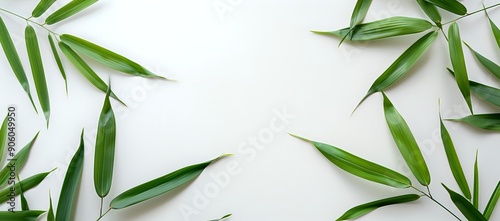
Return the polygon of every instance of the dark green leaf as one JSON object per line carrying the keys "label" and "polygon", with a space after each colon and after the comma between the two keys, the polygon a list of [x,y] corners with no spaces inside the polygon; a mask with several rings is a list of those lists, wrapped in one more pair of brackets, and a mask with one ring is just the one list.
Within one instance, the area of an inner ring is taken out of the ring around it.
{"label": "dark green leaf", "polygon": [[18,174],[21,169],[26,161],[30,151],[35,142],[37,138],[39,133],[37,133],[31,141],[27,144],[15,155],[13,159],[9,161],[7,165],[0,171],[0,187],[2,187],[7,184],[8,180],[10,176],[11,169],[14,168],[16,174]]}
{"label": "dark green leaf", "polygon": [[[499,89],[485,85],[482,84],[474,81],[469,81],[471,91],[473,91],[477,96],[486,101],[497,106],[500,106],[500,89]],[[451,69],[447,68],[447,69],[451,75],[455,76],[455,74]]]}
{"label": "dark green leaf", "polygon": [[54,41],[52,36],[49,33],[48,37],[51,48],[53,55],[58,67],[61,74],[65,82],[66,94],[68,93],[67,79],[66,76],[65,70],[61,60],[58,52]]}
{"label": "dark green leaf", "polygon": [[83,139],[84,133],[83,130],[80,139],[80,144],[78,149],[70,162],[69,166],[64,179],[61,191],[56,212],[56,221],[68,221],[72,220],[72,215],[74,207],[76,197],[77,193],[77,188],[80,182],[83,170],[84,152],[84,141]]}
{"label": "dark green leaf", "polygon": [[371,202],[354,207],[345,212],[342,216],[337,219],[337,221],[346,220],[353,220],[358,218],[379,208],[390,205],[405,203],[414,201],[418,200],[421,196],[414,194],[407,194],[409,195],[404,195],[388,198],[383,199]]}
{"label": "dark green leaf", "polygon": [[41,0],[37,6],[35,8],[32,13],[32,17],[34,17],[36,18],[40,16],[47,11],[47,9],[54,4],[56,0]]}
{"label": "dark green leaf", "polygon": [[351,18],[350,25],[350,29],[352,29],[357,25],[361,23],[364,19],[372,2],[372,0],[357,0],[357,2],[353,11]]}
{"label": "dark green leaf", "polygon": [[478,154],[476,151],[476,155],[474,167],[474,186],[473,195],[473,199],[472,201],[474,206],[478,209],[479,209],[479,178],[478,161]]}
{"label": "dark green leaf", "polygon": [[384,102],[384,112],[387,124],[389,128],[393,138],[398,148],[406,163],[414,175],[417,179],[422,185],[427,186],[430,184],[431,180],[430,174],[424,158],[414,137],[409,127],[406,122],[387,97],[383,92]]}
{"label": "dark green leaf", "polygon": [[461,15],[465,15],[467,12],[467,10],[465,6],[458,1],[456,0],[424,0],[439,7],[447,11],[451,12],[455,14]]}
{"label": "dark green leaf", "polygon": [[497,44],[500,49],[500,30],[497,25],[493,22],[488,13],[487,10],[484,10],[485,13],[489,21],[492,31],[493,34],[495,38]]}
{"label": "dark green leaf", "polygon": [[417,0],[417,2],[420,6],[421,8],[424,12],[430,19],[436,23],[436,25],[441,26],[441,21],[442,19],[440,14],[435,5],[432,4],[423,0]]}
{"label": "dark green leaf", "polygon": [[208,220],[211,221],[221,221],[226,219],[232,216],[232,214],[228,214],[218,219],[212,220]]}
{"label": "dark green leaf", "polygon": [[464,122],[482,129],[496,131],[500,131],[500,114],[496,113],[492,114],[481,114],[471,115],[463,118],[457,119],[450,119],[451,121]]}
{"label": "dark green leaf", "polygon": [[474,50],[467,44],[466,44],[473,53],[477,59],[488,71],[499,79],[500,79],[500,66],[495,63],[487,58],[483,56]]}
{"label": "dark green leaf", "polygon": [[47,17],[45,21],[46,24],[51,25],[63,20],[85,9],[98,1],[99,0],[73,0],[67,4]]}
{"label": "dark green leaf", "polygon": [[497,185],[490,198],[483,214],[486,219],[490,219],[491,216],[493,212],[500,197],[500,181]]}
{"label": "dark green leaf", "polygon": [[[22,185],[20,189],[21,193],[20,191],[21,206],[21,210],[24,211],[29,211],[30,209],[29,210],[29,205],[27,199],[25,197],[24,192],[22,188]],[[20,180],[18,176],[18,180],[21,181],[21,178]]]}
{"label": "dark green leaf", "polygon": [[47,221],[55,221],[55,217],[53,209],[52,199],[50,195],[50,192],[49,194],[49,209],[47,215]]}
{"label": "dark green leaf", "polygon": [[470,95],[470,88],[468,76],[463,52],[462,43],[460,36],[459,28],[458,24],[455,22],[450,25],[448,32],[449,44],[449,51],[452,65],[455,72],[455,78],[458,86],[464,98],[467,103],[472,114],[473,112],[472,103]]}
{"label": "dark green leaf", "polygon": [[[0,163],[2,162],[2,158],[3,158],[7,141],[8,129],[8,115],[6,115],[6,116],[2,122],[0,129]],[[1,184],[0,186],[1,188]]]}
{"label": "dark green leaf", "polygon": [[135,187],[124,192],[113,199],[110,204],[110,208],[115,209],[120,209],[128,207],[147,200],[168,192],[186,184],[193,180],[201,174],[206,167],[218,160],[226,156],[227,155],[223,155],[215,159],[202,163],[186,167],[166,175],[150,181]]}
{"label": "dark green leaf", "polygon": [[40,215],[41,215],[46,212],[44,211],[16,211],[15,213],[9,212],[0,211],[0,220],[17,221],[36,221]]}
{"label": "dark green leaf", "polygon": [[[15,189],[14,194],[15,196],[19,195],[21,191],[21,187],[25,192],[35,187],[43,181],[52,171],[48,171],[50,172],[41,173],[30,177],[19,182],[17,182],[12,186],[7,187],[1,190],[0,191],[0,203],[2,203],[6,202],[12,197],[10,188],[14,188]],[[11,180],[15,180],[15,177],[14,179]]]}
{"label": "dark green leaf", "polygon": [[485,221],[487,220],[470,202],[465,198],[459,194],[451,190],[446,186],[442,184],[445,189],[447,190],[449,194],[451,199],[455,205],[467,219],[467,220],[472,221]]}

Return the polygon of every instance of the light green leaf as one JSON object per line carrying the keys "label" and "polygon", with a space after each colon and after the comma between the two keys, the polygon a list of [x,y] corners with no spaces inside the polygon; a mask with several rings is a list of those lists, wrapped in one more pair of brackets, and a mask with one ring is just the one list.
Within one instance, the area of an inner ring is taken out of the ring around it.
{"label": "light green leaf", "polygon": [[202,163],[186,167],[166,175],[150,181],[130,189],[124,192],[113,199],[110,204],[110,208],[115,209],[120,209],[125,208],[150,199],[175,189],[193,180],[201,174],[207,166],[228,155],[223,155],[215,159]]}
{"label": "light green leaf", "polygon": [[364,19],[372,2],[372,0],[357,0],[357,2],[353,11],[351,18],[350,25],[350,29],[354,29],[354,27],[361,23]]}
{"label": "light green leaf", "polygon": [[[484,10],[485,13],[489,21],[492,31],[493,34],[495,38],[497,44],[500,49],[500,30],[497,25],[493,22],[488,13],[487,10]],[[484,8],[484,5],[483,6]]]}
{"label": "light green leaf", "polygon": [[52,36],[49,33],[48,37],[51,48],[53,55],[58,67],[61,74],[65,82],[66,94],[68,94],[68,90],[66,73],[58,52],[54,41]]}
{"label": "light green leaf", "polygon": [[[95,73],[82,58],[72,50],[69,46],[62,42],[59,42],[59,46],[61,50],[70,61],[85,78],[97,88],[103,92],[107,92],[108,88],[108,87],[104,81]],[[110,97],[112,97],[124,105],[125,105],[112,91]]]}
{"label": "light green leaf", "polygon": [[0,220],[17,221],[36,221],[40,215],[41,215],[46,212],[44,211],[17,211],[14,213],[10,212],[0,211]]}
{"label": "light green leaf", "polygon": [[20,84],[27,94],[36,112],[37,110],[31,95],[29,83],[24,69],[18,54],[11,37],[6,26],[1,17],[0,18],[0,43],[12,69],[16,76]]}
{"label": "light green leaf", "polygon": [[390,205],[405,203],[414,201],[418,200],[421,196],[414,194],[407,194],[409,195],[404,195],[388,198],[383,199],[371,202],[354,207],[345,212],[342,216],[337,219],[337,221],[346,220],[352,220],[356,219],[373,211],[379,208]]}
{"label": "light green leaf", "polygon": [[458,24],[455,22],[450,25],[448,32],[449,44],[449,51],[452,65],[455,72],[455,78],[458,86],[464,98],[467,103],[472,114],[473,110],[470,94],[470,87],[469,82],[462,45],[462,41],[460,37],[459,28]]}
{"label": "light green leaf", "polygon": [[131,75],[143,77],[154,78],[160,78],[165,79],[164,77],[156,75],[147,69],[133,61],[125,57],[100,46],[88,41],[72,35],[64,34],[61,37],[61,41],[68,45],[74,50],[79,52],[111,68]]}
{"label": "light green leaf", "polygon": [[212,220],[208,220],[211,221],[221,221],[226,219],[232,216],[232,214],[228,214],[218,219]]}
{"label": "light green leaf", "polygon": [[30,151],[35,142],[37,138],[39,133],[37,133],[31,141],[27,144],[19,151],[17,153],[13,158],[0,172],[0,187],[2,187],[6,185],[10,176],[11,168],[14,168],[16,174],[18,174],[20,170],[21,170],[27,159]]}
{"label": "light green leaf", "polygon": [[[477,96],[486,101],[490,103],[500,107],[500,89],[499,89],[492,87],[473,81],[469,80],[470,88]],[[447,69],[452,76],[455,76],[455,74],[451,69],[447,68]]]}
{"label": "light green leaf", "polygon": [[80,139],[80,144],[78,149],[69,164],[63,183],[60,195],[56,212],[55,221],[71,221],[73,217],[72,218],[77,192],[77,188],[80,182],[83,170],[84,152],[84,139],[83,141],[84,132],[82,131]]}
{"label": "light green leaf", "polygon": [[487,130],[496,131],[500,131],[500,115],[499,113],[495,113],[493,114],[477,114],[458,119],[450,119],[448,120],[459,122],[464,122],[476,127]]}
{"label": "light green leaf", "polygon": [[467,220],[472,221],[485,221],[487,220],[470,202],[465,198],[459,194],[453,191],[443,184],[442,183],[443,186],[448,192],[452,201],[455,205],[467,219]]}
{"label": "light green leaf", "polygon": [[341,169],[351,174],[370,181],[394,187],[399,188],[407,188],[411,186],[411,182],[408,178],[401,174],[388,168],[382,166],[366,160],[352,154],[339,148],[326,144],[308,140],[304,138],[293,135],[295,137],[311,143],[330,161]]}
{"label": "light green leaf", "polygon": [[73,0],[67,4],[47,17],[45,21],[46,25],[51,25],[63,20],[74,15],[75,14],[85,9],[98,1],[99,0]]}
{"label": "light green leaf", "polygon": [[414,137],[409,127],[406,122],[387,97],[383,92],[384,102],[384,112],[387,123],[393,138],[398,148],[406,163],[416,178],[422,185],[427,186],[430,184],[431,180],[430,174],[424,158]]}
{"label": "light green leaf", "polygon": [[35,187],[43,181],[52,171],[48,171],[50,172],[41,173],[22,180],[23,181],[17,182],[12,186],[9,186],[1,190],[0,191],[0,203],[4,203],[8,201],[10,198],[12,193],[11,192],[10,188],[14,188],[15,189],[14,194],[16,196],[20,194],[22,188],[25,192]]}
{"label": "light green leaf", "polygon": [[350,27],[334,31],[313,31],[314,33],[328,35],[332,35],[338,37],[343,38],[351,32],[353,33],[347,40],[354,41],[363,41],[381,39],[385,38],[418,33],[422,32],[431,28],[432,24],[426,20],[417,18],[401,17],[398,16],[358,25],[351,31]]}
{"label": "light green leaf", "polygon": [[440,123],[441,137],[444,147],[448,162],[454,178],[461,190],[464,195],[467,199],[471,199],[471,194],[470,190],[469,185],[466,178],[454,145],[450,135],[443,122],[440,114]]}
{"label": "light green leaf", "polygon": [[499,80],[500,78],[500,66],[495,63],[477,52],[471,48],[468,44],[466,44],[473,53],[477,59],[482,65],[484,67],[492,74],[498,78]]}
{"label": "light green leaf", "polygon": [[500,183],[499,181],[491,196],[485,209],[483,213],[485,218],[489,220],[493,212],[500,197]]}
{"label": "light green leaf", "polygon": [[467,10],[465,6],[458,1],[456,0],[424,0],[439,7],[445,10],[453,13],[459,15],[465,15],[467,12]]}
{"label": "light green leaf", "polygon": [[54,4],[56,0],[40,0],[40,1],[33,11],[32,12],[32,17],[34,17],[36,18],[40,16],[47,11],[47,9]]}
{"label": "light green leaf", "polygon": [[[6,116],[2,122],[0,129],[0,164],[2,161],[2,159],[4,155],[5,149],[7,143],[8,131],[8,124],[9,124],[8,120],[9,116],[7,114]],[[1,184],[0,186],[1,188]]]}
{"label": "light green leaf", "polygon": [[47,127],[49,126],[50,114],[50,106],[49,95],[42,59],[39,46],[38,41],[35,30],[32,26],[28,25],[25,30],[25,34],[26,46],[35,85],[39,101],[43,111],[47,123]]}
{"label": "light green leaf", "polygon": [[55,217],[53,209],[52,199],[50,193],[49,194],[49,209],[47,215],[47,221],[55,221]]}
{"label": "light green leaf", "polygon": [[104,198],[109,193],[112,182],[114,161],[116,133],[116,122],[114,113],[109,99],[111,87],[110,86],[106,95],[100,116],[98,126],[95,149],[94,168],[94,184],[96,192],[99,197]]}
{"label": "light green leaf", "polygon": [[440,14],[435,5],[432,4],[424,0],[417,0],[417,2],[426,15],[434,22],[435,22],[438,27],[441,27],[441,21],[442,19]]}
{"label": "light green leaf", "polygon": [[478,209],[479,209],[479,178],[478,161],[478,154],[476,151],[476,156],[474,166],[474,186],[473,195],[473,199],[472,201],[474,206]]}

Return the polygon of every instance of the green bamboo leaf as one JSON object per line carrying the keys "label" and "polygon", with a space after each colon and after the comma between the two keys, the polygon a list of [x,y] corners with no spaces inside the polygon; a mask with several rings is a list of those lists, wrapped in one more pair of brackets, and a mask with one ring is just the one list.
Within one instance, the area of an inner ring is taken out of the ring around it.
{"label": "green bamboo leaf", "polygon": [[83,138],[84,134],[84,131],[82,131],[80,139],[80,144],[78,149],[70,162],[69,166],[64,179],[61,191],[56,212],[56,221],[68,221],[72,220],[72,215],[74,207],[76,197],[77,193],[77,188],[80,182],[83,170],[84,152],[84,142]]}
{"label": "green bamboo leaf", "polygon": [[[9,116],[7,114],[6,116],[2,122],[0,129],[0,163],[2,162],[2,158],[3,158],[7,141],[8,133],[8,120]],[[0,186],[1,188],[1,184]]]}
{"label": "green bamboo leaf", "polygon": [[[24,211],[29,211],[30,209],[29,210],[29,205],[27,200],[24,194],[24,192],[22,188],[22,185],[20,189],[21,193],[20,191],[21,206],[21,210]],[[18,176],[18,180],[21,181],[21,180]]]}
{"label": "green bamboo leaf", "polygon": [[342,216],[337,219],[337,221],[346,220],[354,220],[375,210],[382,207],[391,205],[405,203],[414,201],[418,200],[421,196],[414,194],[407,194],[409,195],[404,195],[387,198],[371,202],[354,207],[345,212]]}
{"label": "green bamboo leaf", "polygon": [[465,6],[458,1],[456,0],[424,0],[439,7],[445,10],[453,13],[459,15],[465,15],[467,12],[467,10]]}
{"label": "green bamboo leaf", "polygon": [[334,31],[312,31],[318,34],[330,35],[338,37],[343,38],[351,32],[352,32],[352,36],[349,37],[348,40],[355,41],[363,41],[381,39],[385,38],[418,33],[422,32],[431,28],[432,24],[426,20],[417,18],[402,17],[398,16],[358,25],[357,25],[353,31],[349,27]]}
{"label": "green bamboo leaf", "polygon": [[483,213],[485,218],[489,220],[493,212],[500,197],[500,183],[499,181],[491,196],[485,209]]}
{"label": "green bamboo leaf", "polygon": [[36,221],[40,215],[41,215],[46,212],[44,211],[16,211],[15,213],[9,212],[0,211],[0,220],[17,221]]}
{"label": "green bamboo leaf", "polygon": [[[87,80],[95,86],[95,87],[104,92],[107,92],[108,88],[108,87],[104,81],[95,73],[82,58],[75,53],[69,46],[62,42],[59,42],[59,46],[61,50],[70,61]],[[122,102],[112,91],[110,97],[112,97],[121,103],[126,106],[124,102]]]}
{"label": "green bamboo leaf", "polygon": [[32,12],[32,17],[34,17],[36,18],[40,16],[47,11],[47,9],[54,4],[56,0],[41,0]]}
{"label": "green bamboo leaf", "polygon": [[383,74],[377,78],[370,88],[365,96],[360,102],[358,106],[366,99],[371,95],[377,92],[379,92],[389,87],[410,70],[410,69],[419,59],[435,40],[438,36],[437,32],[430,32],[422,37],[412,45],[400,56],[399,56]]}
{"label": "green bamboo leaf", "polygon": [[[35,187],[43,181],[53,170],[51,171],[34,175],[19,182],[17,182],[12,186],[7,187],[1,190],[0,191],[0,203],[4,203],[8,201],[10,197],[14,197],[20,194],[21,187],[25,192]],[[14,193],[14,196],[12,196],[11,189],[12,188],[16,190],[12,193]],[[10,182],[9,185],[11,184]]]}
{"label": "green bamboo leaf", "polygon": [[6,26],[1,17],[0,18],[0,43],[12,69],[16,76],[20,84],[27,94],[36,112],[38,111],[35,105],[31,95],[29,83],[24,69],[18,54],[11,37]]}
{"label": "green bamboo leaf", "polygon": [[462,41],[460,37],[459,28],[458,24],[454,21],[450,26],[448,31],[449,43],[449,48],[450,56],[453,68],[455,72],[455,78],[458,86],[464,98],[467,103],[472,114],[473,112],[472,103],[470,95],[470,87],[469,82],[462,45]]}
{"label": "green bamboo leaf", "polygon": [[357,0],[357,2],[353,11],[351,18],[350,25],[350,29],[354,29],[354,27],[361,23],[364,19],[372,2],[372,0]]}
{"label": "green bamboo leaf", "polygon": [[193,180],[197,177],[203,172],[207,166],[228,155],[223,155],[215,159],[202,163],[186,167],[166,175],[150,181],[130,189],[124,192],[113,199],[110,204],[110,208],[115,209],[120,209],[125,208],[150,199],[175,189]]}
{"label": "green bamboo leaf", "polygon": [[160,78],[165,79],[164,77],[156,75],[147,69],[133,61],[125,57],[100,46],[88,41],[72,35],[64,34],[60,36],[62,42],[63,42],[69,46],[74,50],[83,54],[115,70],[135,76],[145,77],[152,78]]}
{"label": "green bamboo leaf", "polygon": [[479,178],[478,161],[478,153],[476,150],[476,156],[474,166],[474,186],[473,195],[473,199],[472,201],[474,206],[478,209],[479,209]]}
{"label": "green bamboo leaf", "polygon": [[448,192],[452,201],[455,205],[467,219],[467,220],[472,221],[486,221],[487,219],[464,197],[448,188],[446,185],[442,184],[443,186]]}
{"label": "green bamboo leaf", "polygon": [[440,114],[440,121],[441,137],[450,168],[452,172],[454,178],[461,190],[464,195],[467,199],[471,199],[471,194],[470,190],[469,185],[466,178],[454,145],[450,135],[443,122]]}
{"label": "green bamboo leaf", "polygon": [[[484,10],[485,13],[489,21],[492,31],[493,34],[495,38],[497,44],[500,49],[500,30],[497,25],[493,22],[488,13],[487,10]],[[484,5],[483,6],[484,8]]]}
{"label": "green bamboo leaf", "polygon": [[392,135],[395,142],[398,148],[406,163],[414,175],[417,179],[422,185],[427,186],[430,184],[431,180],[430,174],[424,158],[414,137],[409,127],[406,122],[387,97],[384,93],[382,93],[384,98],[384,112],[387,123]]}
{"label": "green bamboo leaf", "polygon": [[47,221],[55,221],[55,217],[53,209],[52,199],[50,193],[49,194],[49,209],[47,215]]}
{"label": "green bamboo leaf", "polygon": [[30,151],[35,142],[37,138],[39,133],[37,133],[31,141],[27,144],[19,151],[17,153],[1,171],[0,169],[0,187],[2,187],[6,185],[10,176],[11,169],[14,168],[15,173],[18,174],[20,170],[21,170],[27,159]]}
{"label": "green bamboo leaf", "polygon": [[493,114],[481,114],[471,115],[463,118],[457,119],[450,119],[448,120],[459,122],[464,122],[476,127],[487,130],[496,131],[500,131],[500,115],[499,113],[495,113]]}
{"label": "green bamboo leaf", "polygon": [[432,4],[424,0],[417,0],[417,2],[420,6],[420,7],[429,18],[439,26],[437,27],[441,27],[441,21],[442,19],[440,14],[435,5]]}
{"label": "green bamboo leaf", "polygon": [[232,216],[232,214],[228,214],[218,219],[210,220],[208,221],[221,221],[226,219]]}
{"label": "green bamboo leaf", "polygon": [[492,74],[498,78],[500,79],[500,66],[495,63],[477,52],[473,49],[467,44],[466,45],[473,53],[477,59],[482,65],[484,67]]}
{"label": "green bamboo leaf", "polygon": [[63,20],[74,15],[92,5],[98,1],[99,0],[73,0],[67,4],[47,17],[45,21],[46,24],[51,25]]}
{"label": "green bamboo leaf", "polygon": [[45,74],[39,46],[38,41],[35,30],[32,26],[28,25],[25,30],[25,34],[26,46],[27,50],[33,77],[39,101],[43,111],[47,123],[47,127],[49,126],[50,112],[50,105],[49,96]]}
{"label": "green bamboo leaf", "polygon": [[[489,86],[473,81],[469,80],[470,88],[478,97],[492,104],[500,107],[500,89]],[[447,69],[452,76],[455,76],[455,74],[451,69],[447,68]]]}
{"label": "green bamboo leaf", "polygon": [[111,87],[110,86],[106,95],[100,116],[98,126],[95,149],[94,172],[94,184],[96,192],[99,197],[104,198],[109,193],[112,182],[115,150],[116,128],[116,122],[114,113],[109,99]]}
{"label": "green bamboo leaf", "polygon": [[370,181],[394,187],[399,188],[407,188],[411,186],[411,182],[408,178],[401,174],[388,168],[382,166],[361,158],[341,149],[330,145],[309,140],[295,135],[291,135],[295,137],[311,143],[330,161],[341,169],[351,174]]}
{"label": "green bamboo leaf", "polygon": [[58,67],[61,74],[65,82],[66,94],[68,94],[68,90],[66,73],[58,52],[54,41],[52,36],[49,33],[48,37],[51,48],[53,55]]}

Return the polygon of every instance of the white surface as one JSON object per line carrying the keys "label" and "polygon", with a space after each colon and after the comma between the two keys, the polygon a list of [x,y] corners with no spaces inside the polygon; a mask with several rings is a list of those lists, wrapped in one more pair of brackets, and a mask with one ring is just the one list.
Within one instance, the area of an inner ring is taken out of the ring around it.
{"label": "white surface", "polygon": [[[345,44],[337,49],[338,39],[312,34],[309,30],[332,30],[347,26],[355,1],[315,0],[304,1],[266,0],[187,0],[180,1],[124,0],[100,1],[90,10],[52,27],[59,33],[70,33],[97,43],[124,55],[177,82],[155,81],[121,75],[91,62],[104,79],[111,78],[115,92],[128,104],[128,109],[114,102],[118,128],[115,173],[112,189],[106,203],[124,190],[182,167],[215,157],[222,153],[237,154],[213,165],[193,183],[179,191],[129,208],[109,213],[103,220],[208,220],[233,212],[235,221],[275,220],[333,220],[356,204],[412,191],[392,189],[351,176],[333,166],[310,145],[289,136],[288,132],[335,145],[361,156],[411,176],[391,138],[383,117],[381,94],[372,95],[351,117],[351,112],[373,82],[419,35],[383,40],[367,44]],[[47,209],[49,188],[56,204],[66,168],[78,145],[81,128],[86,130],[85,168],[78,200],[75,220],[94,220],[98,217],[99,200],[94,191],[92,176],[94,134],[104,95],[83,79],[66,60],[70,96],[65,96],[64,85],[48,47],[44,41],[43,50],[51,95],[52,117],[49,130],[45,129],[43,116],[35,114],[26,96],[6,63],[5,56],[1,56],[0,108],[15,103],[19,110],[19,139],[23,145],[40,129],[41,134],[21,175],[23,177],[58,167],[38,188],[26,194],[32,208]],[[434,196],[454,211],[457,211],[441,186],[441,181],[458,190],[449,170],[438,134],[438,97],[445,118],[464,116],[468,111],[455,84],[444,68],[449,65],[445,40],[441,36],[411,72],[386,92],[410,126],[422,149],[431,171],[433,181],[431,186]],[[481,188],[481,204],[483,208],[500,175],[497,165],[499,135],[454,123],[447,123],[470,183],[475,150],[479,148]],[[426,198],[419,202],[382,209],[358,220],[454,220],[451,216]],[[498,60],[498,54],[493,52],[494,42],[483,14],[460,21],[463,38],[486,56]],[[414,2],[375,0],[366,21],[379,19],[388,15],[425,16]],[[248,144],[248,139],[270,131],[270,124],[278,119],[276,113],[285,111],[295,117],[274,132],[268,143],[258,150]],[[23,60],[27,64],[22,37],[24,22],[0,13],[11,30]],[[466,49],[470,78],[495,86],[500,84],[481,70]],[[28,16],[37,1],[14,2],[2,0],[0,6]],[[237,168],[226,185],[218,185],[211,175],[227,171],[226,167],[236,164]],[[221,189],[205,201],[193,206],[193,200],[201,198],[197,193],[215,185]],[[477,113],[499,110],[475,99],[475,109]],[[231,10],[221,14],[212,5],[217,2],[232,3]],[[181,212],[182,206],[195,208],[197,214],[184,219]],[[481,8],[480,3],[467,1],[470,10]],[[500,21],[496,9],[490,13],[495,21]],[[45,31],[38,30],[41,40],[45,41]],[[498,211],[491,220],[500,218]],[[486,1],[486,6],[496,2]]]}

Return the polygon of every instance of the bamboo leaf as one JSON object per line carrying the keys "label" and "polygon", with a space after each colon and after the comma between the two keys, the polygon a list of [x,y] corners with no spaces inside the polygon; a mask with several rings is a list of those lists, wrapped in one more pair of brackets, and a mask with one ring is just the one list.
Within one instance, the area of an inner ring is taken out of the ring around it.
{"label": "bamboo leaf", "polygon": [[1,17],[0,18],[0,43],[12,69],[16,76],[20,84],[27,94],[36,112],[38,111],[33,101],[28,80],[22,64],[18,54],[11,37],[6,26]]}
{"label": "bamboo leaf", "polygon": [[113,170],[115,150],[116,128],[116,122],[114,113],[109,99],[111,87],[110,85],[105,98],[103,107],[100,115],[97,134],[95,150],[94,171],[94,184],[98,197],[104,198],[109,193],[111,186],[113,174]]}
{"label": "bamboo leaf", "polygon": [[63,34],[61,37],[61,41],[72,48],[72,49],[81,53],[115,70],[135,76],[145,77],[152,78],[160,78],[165,79],[164,77],[156,75],[147,69],[133,61],[125,57],[100,46],[88,41],[72,35],[67,34]]}
{"label": "bamboo leaf", "polygon": [[500,114],[496,113],[492,114],[477,114],[458,119],[450,119],[448,120],[459,122],[464,122],[476,127],[487,130],[496,131],[500,131]]}
{"label": "bamboo leaf", "polygon": [[[2,122],[0,129],[0,164],[2,161],[2,159],[4,155],[5,149],[7,143],[8,131],[8,120],[9,116],[7,114],[6,116]],[[1,184],[0,186],[1,188]]]}
{"label": "bamboo leaf", "polygon": [[439,7],[445,10],[453,13],[459,15],[465,15],[467,12],[467,10],[465,6],[458,1],[456,0],[424,0]]}
{"label": "bamboo leaf", "polygon": [[49,194],[49,209],[47,215],[47,221],[55,221],[55,218],[53,208],[52,199],[50,195],[50,192]]}
{"label": "bamboo leaf", "polygon": [[124,192],[113,199],[110,204],[110,208],[115,209],[120,209],[125,208],[150,199],[175,189],[193,180],[201,174],[207,166],[228,155],[223,155],[215,159],[202,163],[186,167],[166,175],[150,181],[130,189]]}
{"label": "bamboo leaf", "polygon": [[414,137],[409,127],[406,122],[387,97],[384,93],[382,93],[384,98],[384,112],[387,123],[393,138],[398,148],[406,163],[416,178],[422,185],[427,186],[430,184],[431,180],[430,174],[424,158]]}
{"label": "bamboo leaf", "polygon": [[[497,44],[500,49],[500,30],[497,25],[493,22],[488,13],[487,10],[484,10],[485,13],[489,21],[492,31],[493,34],[495,38]],[[483,6],[484,8],[484,5]]]}
{"label": "bamboo leaf", "polygon": [[18,174],[21,169],[25,163],[28,157],[29,153],[37,138],[39,133],[37,133],[34,138],[19,151],[18,152],[0,172],[0,187],[2,187],[6,185],[10,176],[11,169],[14,168],[15,173]]}
{"label": "bamboo leaf", "polygon": [[51,48],[53,55],[58,67],[61,74],[65,82],[66,94],[68,94],[68,90],[66,73],[58,52],[54,41],[52,36],[49,33],[48,37]]}
{"label": "bamboo leaf", "polygon": [[[31,210],[29,209],[29,205],[27,199],[25,197],[24,192],[22,188],[22,187],[21,185],[20,192],[21,206],[21,210],[23,211],[27,211]],[[19,178],[18,176],[18,180],[21,181]]]}
{"label": "bamboo leaf", "polygon": [[[52,171],[48,171],[50,172],[41,173],[22,180],[23,181],[17,182],[12,186],[7,187],[1,190],[0,191],[0,203],[4,203],[8,201],[10,197],[14,197],[20,194],[21,187],[25,192],[35,187],[43,181]],[[9,188],[14,188],[15,191],[13,192],[15,196],[12,196],[11,189]]]}
{"label": "bamboo leaf", "polygon": [[474,186],[473,195],[473,199],[472,201],[474,206],[478,209],[479,209],[479,178],[478,161],[478,154],[476,151],[476,156],[474,166]]}
{"label": "bamboo leaf", "polygon": [[327,144],[308,140],[295,135],[291,135],[295,137],[311,143],[330,161],[341,169],[351,174],[370,181],[394,187],[399,188],[407,188],[411,186],[411,181],[403,175],[390,169],[361,158],[341,149]]}
{"label": "bamboo leaf", "polygon": [[232,214],[228,214],[218,219],[212,220],[208,220],[211,221],[221,221],[226,219],[232,216]]}
{"label": "bamboo leaf", "polygon": [[454,145],[450,135],[443,122],[440,115],[440,121],[441,137],[444,147],[448,162],[454,178],[461,190],[464,195],[467,199],[471,199],[471,194],[470,190],[469,185],[466,178]]}
{"label": "bamboo leaf", "polygon": [[464,197],[448,188],[446,185],[442,184],[443,186],[448,192],[452,201],[455,205],[467,219],[467,220],[472,221],[486,221],[487,219]]}
{"label": "bamboo leaf", "polygon": [[40,215],[41,215],[46,212],[44,211],[17,211],[13,213],[12,212],[8,212],[0,211],[0,220],[17,221],[36,221]]}
{"label": "bamboo leaf", "polygon": [[379,92],[389,87],[410,70],[410,69],[419,59],[435,40],[438,37],[437,32],[430,32],[422,37],[412,45],[400,56],[399,56],[383,74],[377,78],[370,88],[365,96],[360,102],[358,106],[367,98],[374,93]]}
{"label": "bamboo leaf", "polygon": [[410,202],[418,200],[421,196],[414,194],[407,194],[409,195],[404,195],[387,198],[371,202],[354,207],[345,212],[342,216],[337,219],[337,221],[346,220],[353,220],[358,218],[379,208],[386,206]]}
{"label": "bamboo leaf", "polygon": [[467,103],[472,114],[473,112],[472,103],[470,95],[470,87],[469,82],[462,45],[462,41],[460,37],[459,28],[458,24],[455,22],[450,25],[448,32],[449,41],[449,49],[451,61],[453,68],[455,72],[455,78],[458,86],[464,98]]}
{"label": "bamboo leaf", "polygon": [[[499,106],[500,106],[500,89],[499,89],[492,87],[473,81],[469,80],[470,88],[477,96],[486,101],[494,105]],[[447,69],[452,76],[455,76],[455,74],[451,69],[447,68]]]}
{"label": "bamboo leaf", "polygon": [[492,74],[498,78],[499,80],[500,78],[500,66],[495,63],[477,52],[473,49],[467,44],[466,45],[473,53],[477,59],[482,65],[484,67]]}
{"label": "bamboo leaf", "polygon": [[33,77],[39,101],[43,111],[47,124],[47,129],[49,125],[50,113],[50,105],[49,96],[45,74],[39,46],[37,38],[36,33],[32,26],[28,25],[25,30],[25,34],[26,46],[27,50]]}
{"label": "bamboo leaf", "polygon": [[350,29],[352,29],[363,21],[365,17],[372,2],[372,0],[357,0],[357,2],[353,11],[351,18],[350,25]]}
{"label": "bamboo leaf", "polygon": [[54,4],[56,0],[40,0],[40,1],[33,11],[32,12],[32,17],[34,17],[36,18],[40,16],[47,11],[47,9]]}
{"label": "bamboo leaf", "polygon": [[489,220],[493,212],[500,197],[500,182],[499,182],[493,192],[483,213],[485,218]]}
{"label": "bamboo leaf", "polygon": [[67,4],[47,17],[45,21],[46,24],[51,25],[61,21],[74,15],[92,5],[98,1],[99,0],[73,0]]}
{"label": "bamboo leaf", "polygon": [[[78,54],[72,50],[69,46],[62,42],[59,42],[59,46],[61,50],[70,61],[85,78],[97,88],[102,91],[105,92],[108,90],[108,86],[106,84],[88,65]],[[112,97],[124,105],[126,104],[120,100],[112,91],[110,97]]]}
{"label": "bamboo leaf", "polygon": [[438,27],[441,27],[441,21],[442,19],[440,14],[435,5],[432,4],[424,0],[417,0],[417,2],[420,6],[420,7],[429,18],[434,22],[435,22]]}

